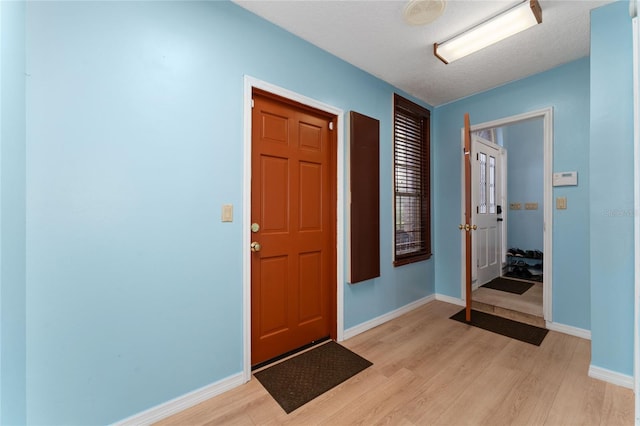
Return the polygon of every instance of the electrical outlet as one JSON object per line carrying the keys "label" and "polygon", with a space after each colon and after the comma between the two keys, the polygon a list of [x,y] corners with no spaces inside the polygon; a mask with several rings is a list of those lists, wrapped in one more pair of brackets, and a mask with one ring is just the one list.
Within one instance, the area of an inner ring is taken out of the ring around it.
{"label": "electrical outlet", "polygon": [[528,210],[537,210],[538,208],[538,203],[525,203],[525,209]]}
{"label": "electrical outlet", "polygon": [[521,203],[510,203],[510,210],[521,210],[522,206],[521,207]]}

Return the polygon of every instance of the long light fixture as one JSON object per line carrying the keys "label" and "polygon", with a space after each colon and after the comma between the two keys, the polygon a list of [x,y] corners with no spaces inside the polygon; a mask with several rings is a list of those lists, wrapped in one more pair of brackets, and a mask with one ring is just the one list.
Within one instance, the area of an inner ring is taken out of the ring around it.
{"label": "long light fixture", "polygon": [[447,64],[484,48],[536,25],[542,22],[542,11],[537,0],[527,0],[484,22],[440,44],[434,43],[434,55]]}

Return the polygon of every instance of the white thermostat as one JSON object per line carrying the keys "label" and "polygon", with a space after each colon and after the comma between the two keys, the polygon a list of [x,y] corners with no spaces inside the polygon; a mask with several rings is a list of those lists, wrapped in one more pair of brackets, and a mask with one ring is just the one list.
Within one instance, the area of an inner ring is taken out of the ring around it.
{"label": "white thermostat", "polygon": [[553,186],[577,186],[577,171],[571,171],[569,172],[558,172],[553,174]]}

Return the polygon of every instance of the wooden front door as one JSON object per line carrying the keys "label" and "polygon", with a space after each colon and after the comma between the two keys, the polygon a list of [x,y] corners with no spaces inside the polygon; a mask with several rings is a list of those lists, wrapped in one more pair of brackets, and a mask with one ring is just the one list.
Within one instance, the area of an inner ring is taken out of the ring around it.
{"label": "wooden front door", "polygon": [[251,209],[252,233],[251,290],[252,366],[327,336],[335,337],[336,269],[336,132],[331,129],[335,116],[254,89],[252,119],[252,182]]}
{"label": "wooden front door", "polygon": [[471,283],[472,279],[471,261],[472,257],[472,240],[471,233],[472,229],[471,219],[472,191],[471,184],[472,180],[471,161],[471,141],[470,118],[467,112],[464,117],[464,148],[463,152],[464,158],[464,182],[465,192],[464,213],[465,223],[460,225],[460,229],[465,232],[465,318],[467,322],[471,322],[472,292],[472,287]]}

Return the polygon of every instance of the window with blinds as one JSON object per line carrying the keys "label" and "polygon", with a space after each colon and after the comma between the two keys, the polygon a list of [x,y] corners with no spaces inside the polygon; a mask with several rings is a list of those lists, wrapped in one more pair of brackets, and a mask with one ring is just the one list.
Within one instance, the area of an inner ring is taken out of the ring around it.
{"label": "window with blinds", "polygon": [[394,98],[394,201],[395,239],[394,262],[396,266],[427,259],[431,256],[430,203],[430,111],[396,94]]}

